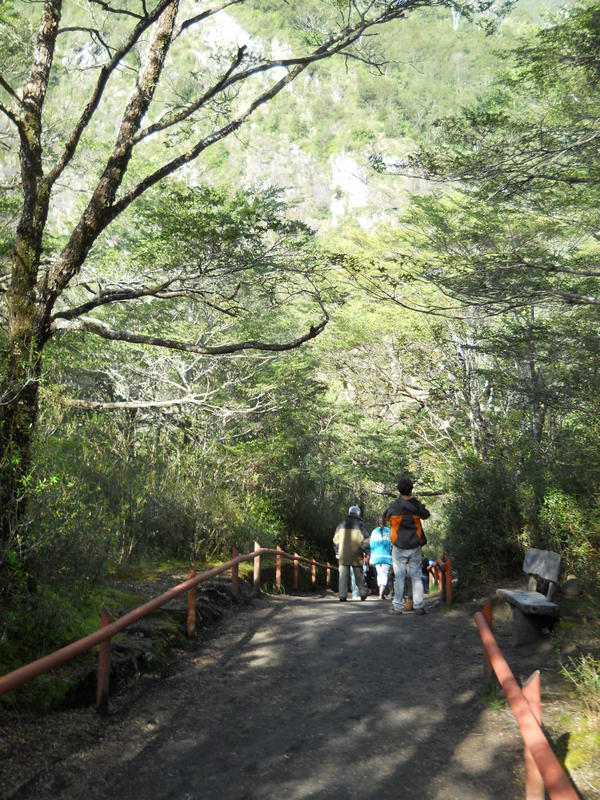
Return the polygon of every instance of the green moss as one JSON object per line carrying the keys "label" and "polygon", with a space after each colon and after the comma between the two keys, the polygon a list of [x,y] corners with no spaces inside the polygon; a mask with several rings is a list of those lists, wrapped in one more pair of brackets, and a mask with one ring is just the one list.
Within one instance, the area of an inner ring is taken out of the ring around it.
{"label": "green moss", "polygon": [[70,693],[77,690],[81,683],[82,677],[94,669],[97,661],[97,655],[89,651],[76,659],[49,673],[43,674],[18,688],[1,696],[0,701],[0,707],[13,708],[31,708],[37,711],[46,712],[61,706]]}
{"label": "green moss", "polygon": [[[111,569],[109,574],[113,579],[138,584],[149,583],[148,592],[144,595],[112,587],[104,587],[81,594],[68,595],[56,588],[39,587],[36,595],[17,607],[6,612],[4,618],[7,627],[0,652],[0,674],[5,674],[86,636],[98,629],[103,608],[114,620],[162,592],[151,585],[160,579],[165,584],[174,586],[187,577],[189,563],[179,559],[158,562],[144,562]],[[60,705],[71,691],[81,685],[82,675],[94,670],[97,657],[97,647],[93,650],[1,697],[0,704],[9,707],[32,707],[44,711]],[[184,637],[180,620],[161,608],[152,613],[154,627],[167,639]],[[143,646],[151,654],[144,657],[159,660],[164,656],[165,642],[157,641],[150,648]],[[240,578],[252,575],[253,561],[240,563]],[[195,572],[202,572],[226,562],[194,563]],[[113,638],[113,644],[120,640],[120,635]]]}
{"label": "green moss", "polygon": [[559,622],[559,627],[563,630],[567,631],[575,629],[577,626],[574,620],[561,619]]}
{"label": "green moss", "polygon": [[597,762],[600,757],[600,731],[589,729],[576,731],[570,734],[568,742],[568,749],[564,761],[565,767],[570,770],[584,768],[592,764]]}
{"label": "green moss", "polygon": [[125,592],[112,588],[106,588],[103,593],[103,606],[111,616],[115,616],[121,614],[123,609],[129,609],[147,602],[148,598],[141,595]]}
{"label": "green moss", "polygon": [[[150,582],[174,576],[187,576],[190,566],[189,561],[177,560],[131,562],[111,568],[107,574],[119,581]],[[202,571],[218,564],[207,564],[203,562],[198,562],[193,565],[196,572]]]}

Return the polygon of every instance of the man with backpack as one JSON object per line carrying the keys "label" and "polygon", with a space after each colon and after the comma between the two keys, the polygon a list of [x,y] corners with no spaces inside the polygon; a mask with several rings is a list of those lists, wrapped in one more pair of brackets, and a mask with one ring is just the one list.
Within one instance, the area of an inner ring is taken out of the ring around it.
{"label": "man with backpack", "polygon": [[361,509],[357,506],[351,506],[345,519],[337,525],[333,541],[339,560],[339,601],[346,601],[350,573],[352,569],[360,595],[360,600],[365,601],[370,592],[366,584],[363,572],[363,552],[368,552],[368,535],[361,519]]}
{"label": "man with backpack", "polygon": [[391,613],[401,614],[411,610],[403,606],[404,585],[407,574],[411,577],[413,596],[413,609],[416,615],[425,615],[421,570],[422,560],[421,547],[427,543],[420,520],[429,518],[430,512],[412,495],[413,483],[409,478],[401,478],[397,484],[399,495],[385,511],[384,519],[391,529],[392,558],[395,581],[395,592]]}

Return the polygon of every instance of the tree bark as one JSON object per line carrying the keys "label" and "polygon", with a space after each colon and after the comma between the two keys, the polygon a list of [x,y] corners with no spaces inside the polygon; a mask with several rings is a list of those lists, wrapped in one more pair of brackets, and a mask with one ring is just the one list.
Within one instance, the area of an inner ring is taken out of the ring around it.
{"label": "tree bark", "polygon": [[63,0],[46,0],[40,22],[31,71],[22,91],[19,115],[16,119],[20,140],[19,158],[23,191],[23,205],[16,232],[15,245],[11,258],[11,281],[7,292],[8,332],[0,389],[0,500],[3,542],[10,544],[13,529],[23,505],[24,478],[30,466],[31,440],[38,412],[38,384],[41,368],[41,353],[47,335],[49,316],[40,311],[37,285],[43,234],[47,219],[50,193],[44,179],[42,163],[42,111],[52,65]]}

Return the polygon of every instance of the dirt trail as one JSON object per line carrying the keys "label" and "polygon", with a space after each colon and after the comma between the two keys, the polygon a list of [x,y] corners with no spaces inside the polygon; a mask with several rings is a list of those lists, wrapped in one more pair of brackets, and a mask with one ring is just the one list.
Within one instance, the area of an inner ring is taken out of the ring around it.
{"label": "dirt trail", "polygon": [[469,611],[458,608],[448,612],[428,597],[426,617],[389,615],[390,603],[375,599],[341,604],[331,595],[324,597],[267,597],[250,611],[231,615],[209,647],[195,653],[184,653],[174,675],[153,684],[103,722],[91,721],[81,735],[81,747],[16,792],[6,796],[17,798],[78,800],[110,797],[114,800],[243,800],[319,798],[323,800],[410,798],[429,800],[510,800],[523,796],[522,743],[510,710],[493,710],[481,702],[482,648]]}

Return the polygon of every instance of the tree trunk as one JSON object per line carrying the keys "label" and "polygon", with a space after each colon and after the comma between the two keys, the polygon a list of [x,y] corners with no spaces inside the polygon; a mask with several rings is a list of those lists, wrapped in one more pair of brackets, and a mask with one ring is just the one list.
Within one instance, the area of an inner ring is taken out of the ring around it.
{"label": "tree trunk", "polygon": [[3,545],[9,545],[13,540],[13,533],[24,508],[25,490],[25,480],[31,462],[31,445],[38,412],[38,393],[41,368],[41,347],[35,332],[37,320],[32,318],[30,304],[25,302],[12,308],[10,324],[8,353],[6,354],[1,386],[0,415],[0,483],[1,533]]}
{"label": "tree trunk", "polygon": [[23,193],[23,204],[15,238],[15,245],[11,258],[11,280],[7,295],[8,317],[8,338],[2,358],[2,375],[0,382],[0,505],[2,545],[6,547],[12,543],[12,534],[24,508],[25,480],[30,465],[32,440],[38,411],[38,385],[41,369],[41,352],[48,335],[49,309],[40,304],[38,282],[43,233],[47,219],[50,195],[50,188],[43,176],[41,134],[42,128],[42,111],[49,80],[62,8],[62,0],[45,0],[40,22],[31,70],[22,90],[21,106],[17,124],[20,142],[19,158]]}
{"label": "tree trunk", "polygon": [[82,265],[93,243],[110,220],[110,209],[131,157],[133,147],[132,136],[138,128],[153,96],[169,45],[178,4],[177,0],[173,0],[161,16],[149,54],[123,116],[115,147],[84,214],[72,234],[60,257],[45,276],[39,274],[43,232],[46,225],[52,183],[43,174],[41,137],[43,104],[46,94],[63,0],[45,0],[31,72],[23,90],[22,113],[19,122],[21,179],[23,188],[23,206],[12,257],[11,285],[7,293],[9,333],[0,388],[0,510],[3,542],[8,543],[24,509],[24,482],[31,463],[31,447],[38,411],[38,383],[41,372],[43,348],[49,337],[50,318],[55,302]]}
{"label": "tree trunk", "polygon": [[[38,412],[38,384],[41,371],[43,347],[48,338],[49,309],[39,301],[38,278],[42,245],[42,236],[48,212],[48,191],[43,181],[41,161],[34,148],[25,143],[21,147],[22,172],[27,174],[29,189],[25,194],[23,208],[17,231],[15,245],[11,258],[11,282],[7,294],[8,320],[8,336],[5,351],[2,355],[2,376],[0,380],[0,507],[2,539],[4,543],[8,541],[24,506],[24,479],[30,467],[31,444]],[[35,121],[24,120],[24,139],[35,127]]]}

